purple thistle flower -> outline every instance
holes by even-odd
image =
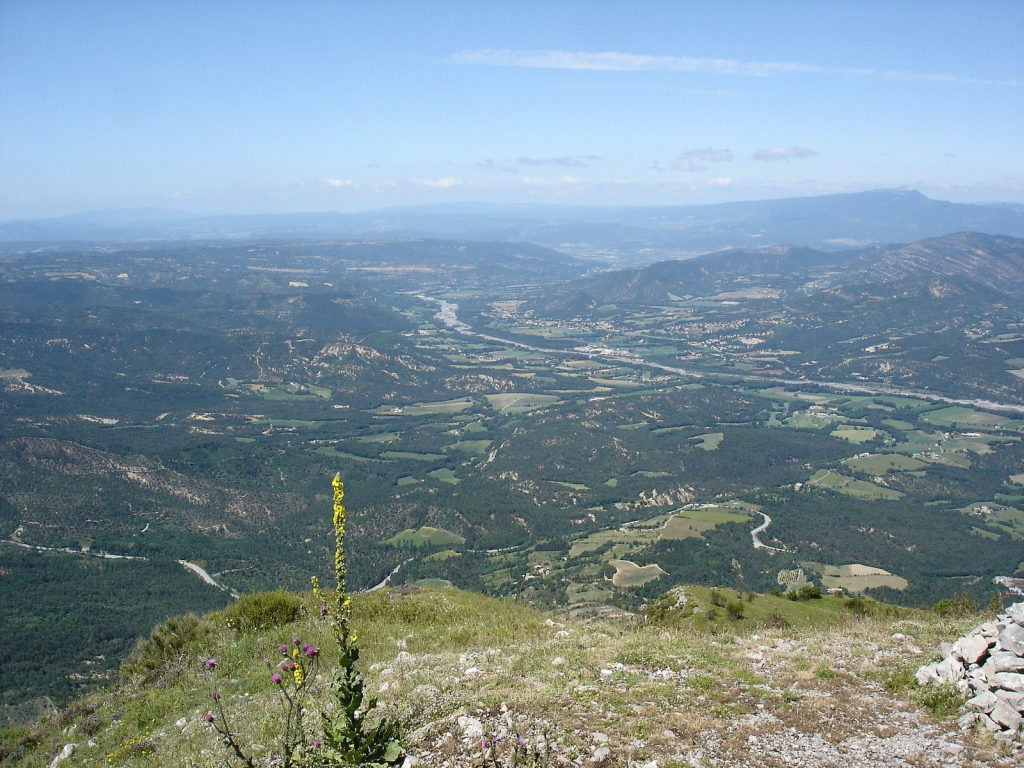
[[[212,699],[216,701],[220,699],[220,695],[219,691],[215,690],[213,690],[210,695]]]
[[[300,645],[302,641],[300,637],[296,636],[294,637],[293,638],[293,643],[296,645]]]
[[[310,657],[315,657],[319,655],[320,649],[317,647],[310,647],[306,649],[306,655]]]
[[[215,658],[210,658],[205,661],[206,667],[212,669],[217,666],[217,662]]]
[[[280,644],[282,645],[279,645],[279,649],[282,654],[283,655],[287,655],[288,650],[288,646],[284,644]]]
[[[323,603],[320,607],[320,612],[322,617],[327,615],[329,611],[328,605],[324,604]]]
[[[212,713],[208,713],[204,716],[204,720],[209,723],[212,723],[214,720],[214,716]]]
[[[283,671],[287,669],[288,669],[288,663],[287,661],[283,661],[278,664],[278,668],[282,670]]]
[[[321,746],[322,742],[318,739],[314,739],[313,744],[313,746],[317,748]]]
[[[282,676],[278,673],[274,673],[271,678],[274,683],[279,684],[280,684],[282,680]]]

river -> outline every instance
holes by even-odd
[[[481,333],[472,329],[469,325],[457,318],[458,304],[420,294],[418,298],[441,306],[435,318],[448,328],[462,334],[513,347],[547,354],[576,356],[637,367],[646,367],[689,378],[746,382],[762,384],[804,387],[816,387],[855,394],[874,396],[883,395],[912,398],[975,408],[990,411],[1001,411],[1024,415],[1024,404],[1008,403],[978,399],[964,399],[876,384],[872,385],[804,379],[785,379],[754,374],[716,373],[696,370],[650,362],[631,352],[609,350],[605,351],[591,347],[585,350],[544,348]]]

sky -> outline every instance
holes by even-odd
[[[628,205],[694,204],[908,187],[939,199],[967,202],[1024,201],[1024,1],[997,1],[675,0],[502,2],[250,0],[0,0],[0,219],[37,218],[90,210],[149,207],[204,213],[372,210],[392,206],[463,202]]]

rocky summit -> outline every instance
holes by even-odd
[[[1024,738],[1024,602],[1015,604],[994,620],[983,623],[951,645],[944,645],[942,661],[920,667],[916,674],[919,684],[933,686],[952,685],[970,697],[964,705],[966,712],[958,720],[960,728],[967,730],[980,725],[992,732],[999,739],[1021,742]]]

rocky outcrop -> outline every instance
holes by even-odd
[[[966,711],[958,720],[959,726],[965,730],[980,724],[1000,738],[1024,741],[1024,606],[1023,602],[1015,604],[995,620],[984,623],[951,645],[943,644],[943,660],[917,669],[916,678],[921,685],[955,684],[969,698],[964,705]]]

